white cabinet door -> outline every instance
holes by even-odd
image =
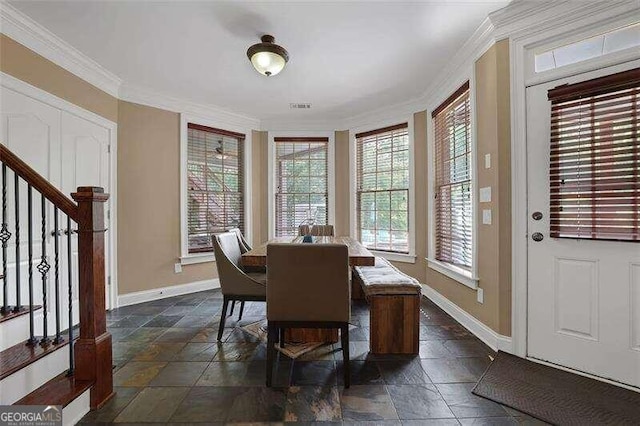
[[[109,146],[113,129],[3,86],[0,101],[1,122],[0,135],[4,144],[30,166],[69,197],[80,186],[99,186],[109,193],[111,179]],[[74,323],[78,323],[78,268],[77,235],[71,237],[71,269],[67,260],[67,236],[63,233],[67,228],[67,216],[58,210],[59,249],[58,284],[61,329],[68,328],[69,283],[68,278],[71,271],[71,296],[74,315]],[[47,296],[48,334],[54,333],[56,312],[55,297],[55,238],[51,235],[55,228],[53,206],[46,202],[45,246],[47,260],[51,267],[48,274],[46,285]],[[36,268],[41,259],[42,247],[42,222],[40,194],[33,190],[33,272],[35,304],[42,304],[43,285],[41,276]],[[23,181],[20,187],[20,231],[21,249],[20,256],[21,272],[20,276],[21,304],[28,305],[28,275],[27,186]],[[7,215],[6,220],[13,235],[7,250],[9,293],[8,301],[15,303],[15,237],[13,172],[9,170],[7,174]],[[107,230],[105,245],[105,278],[110,274],[110,234]],[[105,227],[109,228],[108,212],[110,201],[105,204]],[[39,312],[36,333],[42,333],[42,323]],[[106,287],[106,307],[110,306],[110,290]],[[73,222],[72,229],[78,228]]]
[[[563,84],[588,80],[624,70],[618,67],[614,70],[601,70],[527,88],[527,103],[528,245],[528,356],[640,388],[640,244],[631,242],[549,238],[549,186],[550,102],[547,98],[548,90]],[[542,233],[542,241],[533,241],[533,233]],[[534,212],[542,212],[542,219],[533,219]],[[626,69],[638,67],[638,62],[627,65]]]
[[[103,127],[64,111],[61,114],[61,191],[68,195],[76,191],[79,186],[96,186],[103,187],[106,193],[110,193],[110,162],[109,153],[110,131]],[[72,289],[73,311],[77,321],[77,307],[78,293],[77,280],[78,266],[77,235],[74,234],[71,239],[71,254]],[[109,251],[109,235],[105,234],[105,276],[107,278],[110,264]],[[66,257],[67,243],[68,239],[64,236],[60,241]],[[109,200],[105,205],[105,227],[109,226],[106,220],[109,207]],[[65,280],[68,279],[68,265],[66,262],[63,266]],[[107,287],[106,296],[106,306],[110,307],[109,290]],[[66,229],[66,222],[60,224],[60,229]],[[68,290],[68,281],[65,282],[64,288]],[[68,297],[66,297],[64,307],[68,304]]]
[[[2,118],[0,132],[2,143],[45,178],[58,187],[60,181],[60,130],[61,112],[57,109],[7,88],[1,88],[0,110]],[[14,172],[7,168],[6,196],[7,212],[5,220],[12,235],[8,242],[7,252],[8,300],[11,305],[16,303],[16,279],[20,277],[20,305],[28,305],[29,274],[28,269],[28,254],[29,250],[27,185],[21,179],[19,185],[19,207],[20,273],[16,274],[16,242],[14,182]],[[41,305],[43,292],[47,291],[48,315],[52,313],[52,268],[43,283],[42,276],[37,269],[37,265],[41,262],[43,246],[42,231],[43,222],[41,196],[34,189],[32,197],[32,237],[33,269],[32,273],[34,304]],[[45,203],[45,231],[44,246],[47,262],[52,265],[53,250],[50,233],[52,229],[51,220],[51,210],[47,207],[50,203]],[[36,324],[36,334],[42,333],[42,321],[38,320]],[[38,311],[38,317],[42,317],[42,311]]]

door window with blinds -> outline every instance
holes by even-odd
[[[188,200],[188,253],[209,252],[213,250],[211,238],[213,234],[223,232],[230,228],[240,228],[244,233],[244,147],[245,135],[190,123],[188,127],[187,192]]]
[[[434,190],[435,222],[435,258],[440,261],[470,269],[472,265],[472,234],[473,230],[471,130],[470,101],[469,83],[467,82],[432,113],[435,136],[434,152],[435,160],[435,186]]]
[[[306,137],[302,138],[284,137],[274,137],[275,147],[276,184],[275,203],[275,232],[277,237],[284,236],[298,236],[298,226],[313,220],[313,224],[328,224],[328,138],[320,138]]]
[[[639,128],[640,88],[640,68],[584,82],[560,86],[549,91],[548,97],[551,102],[550,159],[550,237],[569,238],[632,241],[640,241],[640,151]]]
[[[409,253],[409,146],[408,123],[404,123],[390,127],[356,134],[357,161],[357,187],[356,202],[358,238],[365,247],[376,250],[403,253]]]

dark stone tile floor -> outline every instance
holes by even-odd
[[[113,336],[114,380],[116,396],[101,409],[87,414],[81,422],[87,424],[231,424],[412,425],[487,425],[544,424],[526,415],[473,395],[471,389],[494,356],[494,352],[426,298],[422,302],[419,356],[374,356],[368,352],[369,322],[367,304],[358,302],[353,305],[350,335],[352,385],[348,390],[343,387],[343,361],[339,344],[322,347],[293,361],[280,353],[274,373],[274,388],[265,388],[266,353],[265,345],[238,327],[264,319],[265,303],[247,302],[242,322],[237,321],[238,310],[228,318],[221,343],[216,341],[223,297],[218,290],[180,296],[121,308],[107,313],[108,327]]]

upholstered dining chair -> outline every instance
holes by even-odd
[[[212,239],[217,268],[223,297],[223,306],[217,340],[221,340],[224,329],[227,313],[228,304],[237,300],[244,303],[241,305],[240,320],[245,301],[266,301],[266,275],[259,273],[248,273],[243,271],[241,267],[241,250],[239,241],[235,233],[231,232],[218,234],[213,236]]]
[[[238,228],[231,228],[226,231],[235,233],[239,241],[240,245],[241,253],[243,254],[251,250],[252,250],[252,248],[245,238],[240,229]]]
[[[311,229],[311,236],[334,236],[334,225],[313,225]],[[309,235],[309,225],[299,225],[299,236]]]
[[[238,239],[240,247],[241,255],[253,249],[245,238],[240,229],[236,227],[228,229],[227,232],[231,232],[235,233]],[[247,267],[246,266],[241,268],[244,271],[250,273],[261,273],[266,274],[266,268],[264,267],[253,266]],[[241,319],[245,304],[245,301],[241,301],[239,317],[238,320]],[[231,307],[230,311],[229,316],[233,316],[236,301],[235,300],[231,302]]]
[[[346,388],[350,385],[349,348],[350,293],[348,249],[346,245],[340,244],[268,244],[267,249],[267,313],[268,327],[266,384],[271,387],[276,338],[280,330],[288,328],[339,328],[341,333],[341,341],[344,363],[344,383]]]

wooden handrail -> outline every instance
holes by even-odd
[[[78,214],[78,207],[76,203],[59,190],[7,148],[6,146],[0,143],[0,162],[5,164],[58,208],[73,220],[77,222]]]

